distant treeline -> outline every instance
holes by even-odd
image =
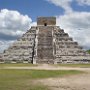
[[[86,51],[89,53],[90,55],[90,49]]]

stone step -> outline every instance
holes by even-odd
[[[37,54],[37,55],[39,59],[52,59],[53,57],[53,41],[52,30],[52,26],[51,28],[49,27],[44,27],[46,28],[41,28],[39,29],[38,40]],[[43,61],[42,60],[42,62],[43,62]]]

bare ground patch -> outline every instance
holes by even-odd
[[[90,73],[86,74],[83,74],[70,76],[59,78],[53,78],[43,79],[37,80],[38,83],[42,83],[50,88],[52,89],[50,90],[90,90]]]

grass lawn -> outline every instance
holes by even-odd
[[[59,77],[64,76],[76,74],[78,74],[82,73],[81,71],[71,70],[66,71],[64,70],[21,70],[13,69],[15,70],[11,69],[7,70],[9,69],[0,69],[0,90],[50,90],[47,86],[43,86],[45,85],[39,83],[35,84],[35,82],[34,84],[35,80],[43,78],[44,78]]]
[[[0,63],[0,67],[13,67],[11,66],[16,67],[26,67],[37,66],[37,65],[29,63],[24,64],[26,63],[15,63],[11,64],[3,63],[1,65]]]
[[[58,64],[55,66],[59,66],[72,67],[77,67],[86,68],[90,68],[90,64]]]

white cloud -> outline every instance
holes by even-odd
[[[84,5],[88,5],[89,7],[90,3],[90,0],[77,0],[78,4],[83,6]]]
[[[73,1],[71,0],[45,0],[53,4],[55,4],[55,5],[60,7],[64,9],[65,11],[65,13],[71,13],[72,11],[72,7],[71,9],[70,3]]]
[[[2,51],[10,45],[10,43],[11,43],[15,40],[16,40],[17,37],[22,35],[24,33],[29,29],[31,25],[36,25],[36,23],[34,22],[32,22],[32,20],[29,16],[20,14],[18,11],[9,10],[7,9],[2,9],[0,12],[0,51]]]
[[[37,26],[37,22],[33,22],[29,25],[32,26]]]
[[[17,11],[10,10],[6,9],[2,9],[0,12],[0,33],[11,35],[17,35],[21,33],[22,34],[24,32],[31,27],[30,26],[30,25],[32,22],[31,17],[30,19],[27,15],[23,15],[21,14]],[[18,33],[19,31],[20,33]]]
[[[88,12],[74,12],[70,14],[66,14],[63,16],[58,16],[57,19],[57,25],[60,25],[62,29],[63,28],[65,31],[65,32],[69,33],[70,36],[74,38],[74,40],[78,41],[78,43],[82,46],[87,49],[88,48],[90,48],[90,13]]]

